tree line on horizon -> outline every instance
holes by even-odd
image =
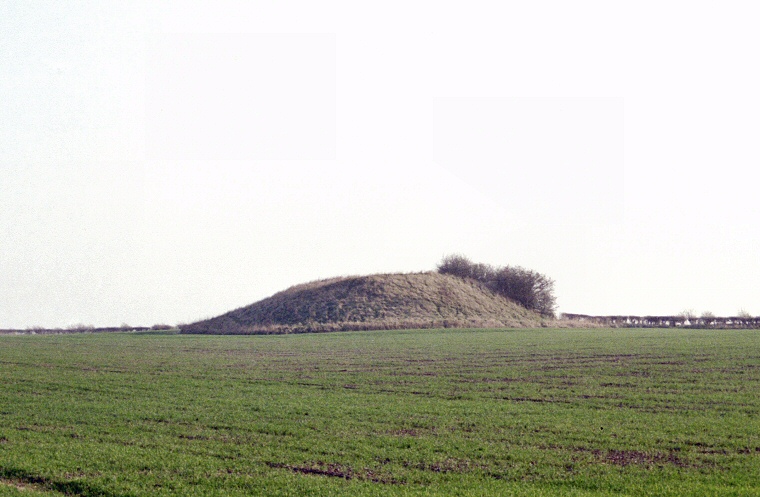
[[[492,291],[509,299],[530,310],[537,312],[546,317],[555,317],[556,305],[556,298],[554,294],[554,280],[538,272],[518,266],[506,266],[502,267],[473,262],[468,258],[460,254],[446,255],[437,266],[437,271],[442,274],[449,274],[462,278],[475,280],[483,284]]]

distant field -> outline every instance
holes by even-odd
[[[140,496],[337,495],[570,495],[574,496],[623,495],[760,496],[760,334],[755,330],[539,330],[451,330],[359,332],[268,336],[195,336],[130,333],[36,336],[0,336],[0,495]]]

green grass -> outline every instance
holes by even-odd
[[[760,496],[760,333],[750,330],[452,330],[363,332],[272,336],[197,336],[150,334],[0,336],[0,495],[73,495],[77,496],[200,495],[367,495],[500,495],[693,495]]]

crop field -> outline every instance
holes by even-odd
[[[0,495],[139,496],[143,495],[276,496],[568,495],[573,496],[622,495],[760,496],[760,334],[757,330],[609,329],[585,330],[447,330],[355,332],[267,336],[191,336],[154,333],[113,333],[40,336],[0,336]]]

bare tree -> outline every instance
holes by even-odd
[[[737,316],[738,317],[745,319],[752,318],[752,317],[751,313],[750,313],[743,308],[738,311]]]
[[[686,319],[691,320],[697,317],[696,313],[694,309],[687,309],[682,311],[676,316]]]

